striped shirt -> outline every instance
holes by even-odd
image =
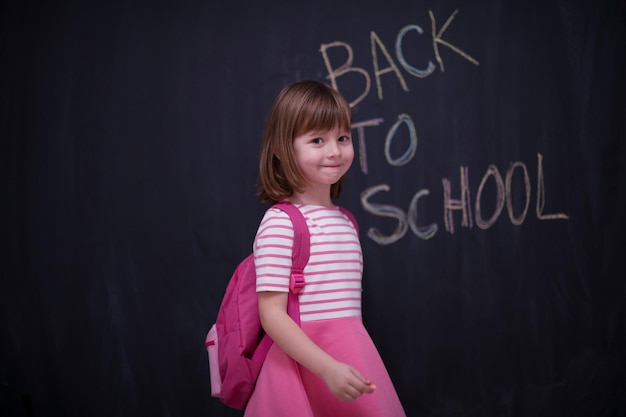
[[[361,247],[357,234],[350,220],[337,208],[307,205],[296,205],[304,215],[310,234],[310,259],[304,270],[305,287],[299,294],[301,321],[308,321],[355,316],[361,316],[361,281],[363,266]],[[279,209],[270,208],[265,214],[258,229],[253,248],[257,278],[256,292],[267,291],[289,292],[289,288],[294,232],[292,223],[288,215]]]

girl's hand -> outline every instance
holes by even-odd
[[[347,364],[339,362],[337,362],[331,367],[329,367],[322,377],[323,379],[334,396],[343,401],[351,401],[356,399],[364,393],[372,393],[376,388],[371,381],[362,375],[358,370]]]

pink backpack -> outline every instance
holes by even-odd
[[[229,282],[217,316],[216,322],[211,328],[206,337],[205,346],[208,352],[212,395],[219,398],[225,405],[243,411],[252,393],[263,362],[273,342],[270,337],[263,332],[258,313],[254,256],[251,254],[239,264]],[[308,261],[310,252],[310,236],[306,221],[301,212],[291,203],[284,201],[273,206],[282,210],[290,216],[294,229],[291,279],[287,310],[290,317],[300,326],[298,294],[305,284],[303,270]],[[355,218],[347,209],[339,209],[350,219],[358,233],[358,226]]]
[[[239,264],[229,282],[217,316],[216,322],[206,336],[205,345],[208,351],[212,395],[219,398],[225,405],[240,410],[244,409],[252,393],[263,362],[273,342],[262,330],[258,310],[254,256],[251,254]],[[292,259],[292,268],[288,307],[288,315],[299,325],[300,321],[298,293],[304,286],[303,270],[309,260],[310,244],[309,231],[302,213],[290,202],[283,202],[273,205],[289,214],[294,228],[294,241]]]

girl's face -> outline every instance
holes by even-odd
[[[350,131],[345,131],[337,128],[326,131],[313,131],[302,134],[294,139],[294,146],[295,158],[309,186],[317,188],[326,186],[330,191],[330,186],[338,181],[349,169],[353,160],[354,152]]]

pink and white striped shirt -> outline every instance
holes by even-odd
[[[363,261],[360,243],[356,232],[350,220],[337,208],[307,205],[296,205],[305,217],[310,233],[310,259],[304,270],[306,285],[299,295],[301,321],[308,321],[355,316],[361,316],[361,302]],[[258,229],[253,248],[257,278],[257,292],[266,291],[288,292],[292,258],[292,250],[294,233],[292,223],[288,215],[280,210],[270,208],[265,214]]]

